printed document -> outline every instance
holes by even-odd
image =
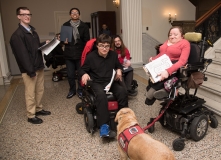
[[[48,55],[60,42],[55,36],[54,39],[49,42],[49,43],[42,46],[38,48],[38,49],[42,51],[43,54]]]
[[[113,72],[112,77],[110,83],[106,86],[104,90],[106,91],[106,94],[110,94],[109,90],[110,90],[112,84],[116,73],[116,72],[113,68]]]
[[[143,66],[143,68],[147,74],[150,74],[150,78],[153,83],[155,83],[159,81],[160,81],[161,77],[157,75],[166,69],[172,66],[172,63],[168,56],[165,54],[163,55],[156,59]]]

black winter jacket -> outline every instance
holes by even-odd
[[[19,24],[19,26],[16,31],[12,34],[10,41],[10,44],[14,55],[18,65],[21,72],[22,73],[26,73],[31,77],[37,76],[36,75],[36,71],[44,68],[43,58],[42,56],[42,52],[39,50],[38,49],[41,45],[45,44],[45,42],[41,44],[40,43],[39,37],[37,33],[35,32],[35,28],[31,26],[32,34],[26,30],[23,26]]]
[[[78,39],[78,41],[74,46],[74,39],[72,34],[72,42],[70,42],[67,44],[65,44],[64,54],[64,58],[67,59],[75,59],[73,60],[81,59],[81,57],[82,53],[87,41],[90,39],[89,29],[87,25],[81,21],[80,20],[80,25],[78,27],[78,31],[80,35],[80,39]],[[71,26],[70,21],[72,20],[70,20],[66,22],[62,25],[65,26]]]

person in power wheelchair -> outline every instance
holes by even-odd
[[[95,97],[95,101],[94,101],[96,108],[96,119],[97,127],[100,128],[100,137],[107,137],[112,138],[116,136],[116,133],[109,127],[110,117],[108,107],[108,101],[106,93],[104,91],[105,86],[110,83],[112,76],[113,70],[117,70],[115,75],[114,80],[110,88],[109,92],[112,92],[118,103],[118,110],[124,107],[128,107],[128,98],[126,89],[120,85],[118,81],[122,81],[122,66],[119,62],[116,52],[110,50],[111,41],[111,37],[105,34],[101,34],[96,40],[97,50],[92,51],[91,53],[87,55],[83,65],[81,67],[78,74],[82,79],[82,83],[85,85],[90,82],[90,87],[94,93]],[[83,95],[84,98],[84,92]]]
[[[204,82],[202,81],[207,81],[207,77],[205,77],[205,73],[208,66],[213,60],[204,58],[204,49],[206,45],[211,45],[211,43],[205,40],[205,36],[202,41],[202,34],[200,33],[191,32],[185,34],[184,38],[190,42],[190,51],[186,65],[182,66],[177,70],[176,77],[176,81],[166,81],[165,85],[164,87],[171,90],[167,93],[164,88],[160,93],[160,100],[163,100],[159,114],[156,118],[151,118],[144,130],[148,129],[151,134],[154,130],[154,122],[159,121],[162,126],[176,132],[181,134],[181,136],[173,141],[172,145],[174,150],[179,151],[183,150],[185,145],[185,138],[192,139],[196,141],[203,139],[207,132],[209,123],[212,128],[217,128],[218,122],[213,112],[208,109],[205,105],[206,101],[202,98],[196,96],[197,90],[199,86]],[[154,95],[157,100],[157,97],[154,93]],[[192,91],[189,89],[194,89]],[[165,99],[161,99],[163,97]]]
[[[124,78],[122,85],[127,89],[129,97],[130,96],[136,96],[137,94],[137,90],[135,90],[135,87],[133,87],[132,83],[137,81],[133,80],[133,68],[131,67],[131,63],[130,61],[131,57],[129,51],[125,45],[124,44],[122,38],[118,35],[116,35],[112,37],[112,42],[111,49],[117,53],[119,61],[123,67],[123,80]]]
[[[168,40],[161,45],[159,49],[160,53],[154,57],[150,57],[149,61],[151,62],[164,54],[166,54],[170,59],[173,64],[172,66],[165,70],[161,72],[158,76],[160,76],[162,80],[156,83],[153,83],[149,80],[149,84],[146,89],[146,97],[145,104],[150,105],[154,103],[156,99],[161,99],[168,96],[169,93],[164,89],[164,84],[167,80],[171,79],[176,76],[176,73],[179,68],[186,65],[189,56],[190,50],[190,44],[183,36],[183,29],[179,26],[175,26],[171,27],[168,33]]]

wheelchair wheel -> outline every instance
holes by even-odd
[[[185,146],[184,139],[178,138],[174,140],[172,146],[173,144],[173,149],[176,151],[180,151],[184,149]]]
[[[60,79],[61,78],[57,75],[53,75],[52,80],[54,82],[58,82]]]
[[[88,108],[84,108],[84,120],[86,128],[87,131],[92,134],[94,133],[94,121],[93,116],[91,110],[90,112]]]
[[[219,127],[218,126],[218,121],[215,116],[211,115],[210,118],[211,123],[210,121],[210,127],[215,128]]]
[[[79,102],[76,106],[76,110],[78,114],[83,114],[84,113],[83,109],[84,111],[84,103],[82,101],[80,104]]]
[[[204,136],[205,136],[208,129],[208,119],[206,115],[200,115],[199,117],[195,117],[192,122],[190,128],[190,136],[194,141],[198,141],[204,138]]]
[[[132,85],[132,90],[135,90],[138,86],[138,84],[136,80],[132,80],[131,87]]]

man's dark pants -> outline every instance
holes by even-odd
[[[95,103],[97,110],[97,126],[99,127],[104,124],[108,124],[110,117],[108,109],[108,102],[106,93],[104,90],[104,89],[107,84],[108,83],[101,84],[103,83],[93,83],[92,86],[92,88],[96,96],[94,97],[96,98]],[[128,97],[126,89],[122,86],[116,81],[114,81],[111,87],[109,92],[112,92],[115,98],[117,99],[118,103],[118,109],[120,110],[121,108],[128,107]]]
[[[73,60],[68,59],[64,60],[66,61],[67,75],[68,73],[68,80],[70,88],[69,91],[75,93],[76,93],[76,84],[75,80],[76,76],[76,71],[78,71],[80,67],[80,59],[78,60]],[[80,79],[81,78],[77,77],[78,81],[78,90],[82,90],[82,86],[80,84]]]

